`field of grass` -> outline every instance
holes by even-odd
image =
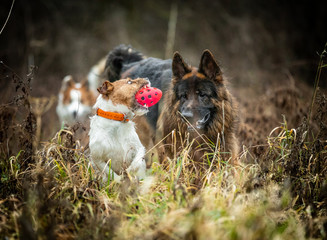
[[[0,239],[7,239],[250,239],[327,239],[327,104],[326,97],[317,91],[320,77],[320,70],[327,66],[321,60],[318,70],[312,103],[307,114],[296,128],[289,128],[287,114],[281,124],[270,129],[270,133],[263,138],[260,154],[253,151],[254,147],[245,144],[240,154],[241,166],[232,166],[220,158],[219,152],[215,152],[205,168],[188,158],[186,147],[184,152],[164,165],[154,161],[148,172],[148,177],[141,181],[128,177],[120,184],[113,182],[102,183],[96,175],[89,161],[89,153],[87,149],[81,148],[75,140],[75,128],[63,128],[51,139],[35,147],[35,133],[37,129],[37,121],[29,100],[30,94],[29,82],[33,76],[33,72],[23,79],[13,74],[8,77],[13,79],[16,86],[17,95],[13,103],[1,106],[0,126],[1,130],[1,159],[0,165],[1,175],[0,198]]]

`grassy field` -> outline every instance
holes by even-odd
[[[327,235],[327,142],[327,106],[326,97],[317,90],[321,71],[325,66],[323,60],[323,52],[313,91],[312,103],[296,128],[289,128],[287,114],[281,124],[269,129],[269,133],[261,139],[260,146],[250,144],[245,140],[240,157],[242,164],[238,166],[232,166],[221,160],[219,151],[214,152],[206,168],[188,158],[188,148],[165,165],[153,162],[146,179],[138,181],[128,176],[120,185],[115,182],[102,183],[90,165],[88,149],[81,148],[75,138],[76,127],[62,129],[51,139],[36,147],[35,142],[35,134],[37,130],[37,118],[30,102],[30,91],[29,82],[33,76],[33,72],[24,78],[14,75],[10,75],[16,85],[17,95],[12,103],[0,107],[1,144],[0,229],[0,239],[236,239],[325,239]]]

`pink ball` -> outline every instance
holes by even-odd
[[[162,92],[160,89],[152,87],[145,87],[141,89],[136,93],[135,97],[138,103],[142,105],[143,106],[150,107],[158,103],[162,96]]]

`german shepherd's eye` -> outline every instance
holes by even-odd
[[[180,96],[180,99],[184,100],[182,99],[187,99],[187,94],[186,93],[182,93]]]
[[[208,95],[206,93],[198,91],[196,91],[196,93],[199,97],[203,99],[204,98],[208,97]]]
[[[209,95],[205,93],[199,92],[198,94],[199,100],[206,103],[209,99]]]
[[[130,80],[126,83],[131,84],[132,84],[132,81]]]

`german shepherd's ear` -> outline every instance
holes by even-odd
[[[110,82],[109,81],[105,81],[102,85],[101,87],[97,88],[97,91],[101,94],[108,96],[113,90],[114,89],[114,85]]]
[[[191,70],[187,64],[185,63],[183,59],[179,53],[180,52],[175,52],[173,57],[172,68],[173,76],[177,78],[178,79],[182,79],[183,76],[188,73],[192,71]]]
[[[220,78],[216,78],[222,74],[221,70],[217,63],[212,54],[209,50],[205,50],[202,55],[199,67],[199,72],[203,74],[209,78],[213,80],[216,79],[219,81],[223,80],[222,79],[220,76]]]

